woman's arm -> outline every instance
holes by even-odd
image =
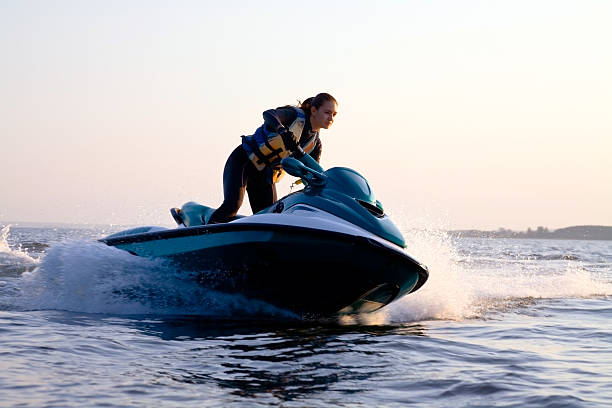
[[[269,131],[277,132],[279,128],[286,127],[290,126],[297,117],[297,112],[293,108],[289,107],[282,107],[275,109],[270,109],[263,112],[263,116],[266,127]]]

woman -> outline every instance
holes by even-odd
[[[329,129],[337,113],[337,102],[334,97],[326,93],[321,93],[305,100],[299,107],[287,106],[263,112],[264,124],[256,130],[254,134],[249,136],[242,136],[242,144],[231,153],[226,163],[223,174],[224,200],[220,207],[212,214],[208,224],[227,222],[234,218],[242,204],[246,189],[253,214],[258,212],[273,204],[277,199],[275,184],[283,174],[280,165],[281,159],[289,156],[300,158],[308,152],[318,163],[322,149],[319,134],[320,129]]]

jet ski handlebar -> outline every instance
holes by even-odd
[[[318,171],[306,165],[299,160],[291,157],[289,157],[282,159],[281,164],[285,171],[292,176],[301,178],[307,185],[318,186],[324,186],[327,182],[327,176],[322,172],[323,170],[314,159],[305,154],[304,158],[309,157],[312,161],[322,171]]]

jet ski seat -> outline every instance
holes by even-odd
[[[179,226],[188,227],[202,225],[206,225],[208,221],[216,209],[193,202],[187,202],[180,208],[171,208],[170,211],[173,218]],[[236,215],[233,219],[243,218],[243,215]]]

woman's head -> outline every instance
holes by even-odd
[[[300,108],[305,111],[306,114],[309,118],[313,131],[317,131],[322,128],[327,129],[330,127],[337,113],[337,102],[334,97],[327,93],[319,93],[314,97],[310,97],[300,104]]]

